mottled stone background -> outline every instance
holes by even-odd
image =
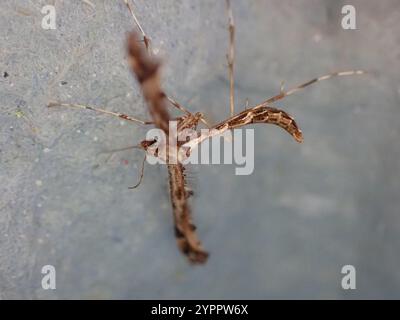
[[[299,146],[281,129],[271,126],[255,125],[256,144],[255,171],[251,176],[235,176],[233,165],[203,165],[191,169],[190,179],[194,189],[193,209],[201,238],[211,254],[208,264],[201,267],[189,266],[175,246],[165,167],[147,166],[143,183],[135,192],[126,188],[137,181],[142,154],[137,150],[114,154],[109,160],[104,151],[137,143],[145,134],[145,128],[80,110],[46,109],[46,102],[54,99],[104,106],[143,118],[149,118],[137,84],[128,70],[124,49],[125,32],[133,29],[133,22],[122,1],[92,0],[94,8],[82,1],[26,1],[1,0],[0,8],[0,297],[5,299],[122,298],[400,298],[400,160],[400,74],[400,2],[396,0],[373,1],[273,0],[233,1],[237,32],[236,90],[238,109],[243,107],[247,97],[252,105],[277,93],[282,79],[289,87],[330,71],[355,68],[370,70],[370,75],[329,80],[276,103],[295,116],[304,133],[305,142]],[[225,55],[227,51],[227,20],[224,1],[135,0],[138,15],[156,50],[165,62],[163,83],[167,91],[193,111],[202,110],[213,123],[228,116],[228,84]],[[353,264],[357,270],[357,290],[345,291],[340,287],[342,265]],[[341,29],[341,6],[352,3],[357,9],[357,31]],[[46,4],[54,4],[57,11],[57,30],[42,30],[40,9]],[[41,267],[48,263],[57,269],[57,289],[46,291],[41,288]]]

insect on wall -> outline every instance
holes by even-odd
[[[248,105],[238,111],[234,100],[235,78],[235,22],[230,1],[226,0],[227,16],[227,35],[229,42],[227,58],[229,85],[229,105],[230,117],[215,124],[210,124],[203,113],[199,112],[194,113],[170,96],[163,90],[161,80],[161,62],[152,52],[151,38],[146,34],[135,13],[131,4],[128,0],[124,0],[126,7],[129,11],[137,27],[135,31],[128,33],[126,48],[128,57],[128,64],[138,83],[149,110],[151,120],[141,120],[134,116],[87,105],[55,101],[49,103],[49,107],[59,106],[73,107],[110,115],[129,122],[152,126],[158,131],[149,131],[145,139],[132,148],[140,149],[145,153],[139,181],[132,189],[138,187],[144,175],[144,166],[147,159],[152,157],[150,163],[155,160],[163,162],[167,168],[169,180],[169,192],[173,215],[176,240],[179,248],[191,263],[206,263],[209,254],[203,247],[198,237],[196,228],[193,222],[189,199],[192,194],[188,189],[185,166],[191,158],[195,159],[196,152],[205,145],[206,151],[208,141],[230,140],[243,147],[243,140],[237,133],[246,126],[254,124],[272,124],[284,130],[298,143],[303,142],[303,134],[295,120],[291,115],[276,106],[275,103],[314,83],[334,77],[342,76],[361,75],[365,73],[360,70],[356,70],[337,72],[315,78],[286,91],[282,87],[279,93],[253,106]],[[248,150],[253,162],[242,161],[246,166],[240,172],[245,174],[252,171],[254,167],[254,156],[256,149],[254,145],[254,134],[249,133],[246,137],[246,153]],[[169,110],[170,106],[175,108],[183,114],[176,118],[171,117]],[[212,143],[215,147],[217,154],[220,149],[217,143]],[[241,148],[237,148],[234,143],[234,152],[240,152]],[[199,125],[205,127],[200,130]]]

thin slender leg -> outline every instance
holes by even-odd
[[[169,102],[175,107],[184,113],[189,114],[187,115],[192,115],[192,113],[190,112],[179,103],[169,96],[166,97]]]
[[[142,35],[145,45],[146,49],[150,52],[150,38],[148,37],[147,36],[137,18],[135,14],[134,13],[133,8],[129,1],[128,0],[124,0],[124,2],[132,16],[136,25],[139,29]]]
[[[132,145],[134,146],[129,146],[121,148],[108,150],[99,152],[99,154],[110,153],[120,152],[129,150],[134,149],[143,149],[139,146],[141,145]]]
[[[88,5],[93,9],[95,8],[95,6],[91,1],[87,0],[83,0],[81,1]]]
[[[138,183],[137,183],[133,186],[127,188],[131,189],[134,189],[138,187],[141,183],[144,175],[144,170],[145,162],[147,157],[146,153],[145,155],[142,162],[141,171]]]
[[[170,97],[168,96],[167,95],[167,100],[175,107],[181,111],[191,116],[195,116],[193,114],[176,101]],[[205,116],[201,116],[200,121],[204,123],[208,128],[210,128],[212,127],[204,117]]]
[[[229,35],[229,50],[227,55],[228,67],[229,71],[230,93],[230,115],[233,116],[234,114],[234,71],[235,49],[235,28],[233,14],[231,6],[230,0],[226,0],[226,4],[228,13],[228,19],[229,27],[228,25]]]
[[[78,104],[65,103],[59,102],[50,102],[47,107],[54,107],[58,106],[67,107],[77,108],[89,110],[94,111],[105,114],[120,118],[125,120],[139,123],[145,125],[154,123],[150,121],[144,121],[128,115],[99,108],[95,107]]]
[[[203,115],[200,119],[200,121],[208,127],[209,130],[210,128],[211,130],[212,126],[204,117]]]
[[[334,77],[344,76],[361,75],[366,74],[366,72],[361,70],[351,70],[349,71],[335,72],[322,76],[313,79],[297,86],[285,92],[283,89],[283,85],[281,85],[281,89],[279,94],[270,98],[266,100],[257,106],[263,106],[284,98],[308,86],[318,82],[321,81],[330,79]]]
[[[134,12],[133,7],[130,2],[129,0],[123,0],[129,11],[131,15],[132,16],[136,26],[137,26],[141,33],[143,38],[143,41],[145,44],[146,49],[150,55],[152,51],[150,47],[150,39],[144,31],[144,30]],[[192,113],[185,108],[179,103],[171,97],[167,95],[166,96],[167,100],[175,107],[184,113],[192,115]]]

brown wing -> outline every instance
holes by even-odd
[[[270,107],[262,106],[258,106],[248,109],[247,109],[228,119],[216,125],[213,129],[220,130],[224,128],[228,128],[232,129],[242,127],[249,124],[254,123],[259,123],[272,124],[276,125],[280,127],[286,131],[298,142],[302,142],[303,138],[302,131],[301,131],[293,117],[292,117],[286,112],[282,110]]]
[[[182,252],[186,255],[191,262],[196,263],[205,263],[208,257],[208,253],[203,248],[195,232],[196,228],[192,221],[190,207],[188,203],[188,199],[190,195],[186,190],[185,185],[185,179],[184,168],[182,164],[177,164],[175,165],[168,165],[168,169],[170,184],[170,189],[172,205],[174,213],[175,231],[178,246]]]
[[[128,36],[128,42],[127,47],[130,66],[138,81],[141,86],[144,97],[148,104],[152,118],[156,127],[164,131],[168,137],[170,116],[166,107],[166,96],[161,87],[160,80],[160,63],[150,56],[143,47],[137,34],[131,32]],[[191,210],[188,202],[189,194],[185,188],[185,179],[184,168],[182,164],[167,164],[170,183],[170,195],[173,209],[175,226],[175,234],[177,238],[178,247],[188,258],[192,263],[203,263],[207,261],[208,254],[202,247],[195,232],[195,227],[192,222],[191,217]]]

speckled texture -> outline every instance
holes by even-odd
[[[373,71],[369,76],[337,79],[319,84],[276,104],[294,115],[304,134],[305,142],[299,146],[277,127],[256,126],[255,173],[250,176],[235,176],[233,165],[198,166],[191,170],[195,194],[193,208],[200,236],[211,255],[206,267],[191,267],[175,246],[165,167],[147,166],[143,183],[135,192],[126,188],[136,182],[142,155],[139,151],[117,153],[110,158],[103,151],[135,144],[145,135],[145,128],[80,110],[46,109],[46,102],[55,99],[104,106],[143,118],[148,117],[147,110],[124,57],[125,33],[134,27],[122,1],[93,1],[95,9],[80,1],[54,1],[57,9],[57,30],[42,30],[40,8],[53,1],[20,1],[2,0],[0,6],[0,182],[0,299],[115,298],[400,298],[399,244],[400,224],[400,87],[399,83],[400,39],[400,3],[396,0],[351,0],[357,11],[357,31],[345,31],[340,26],[342,1],[302,0],[271,0],[233,1],[237,32],[236,92],[238,105],[243,106],[247,97],[254,104],[278,92],[280,81],[285,80],[288,87],[329,71],[358,68]],[[195,111],[204,111],[210,121],[217,122],[228,116],[228,85],[225,55],[227,51],[226,13],[223,1],[177,1],[135,0],[138,16],[164,63],[164,86],[168,92]],[[345,291],[340,288],[341,266],[352,263],[357,269],[357,291]],[[41,290],[41,266],[53,264],[57,271],[57,290]]]

